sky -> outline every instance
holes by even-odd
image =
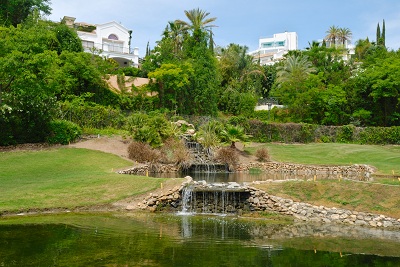
[[[252,51],[258,49],[258,38],[272,37],[274,33],[289,32],[298,32],[298,49],[304,49],[314,40],[321,40],[325,37],[328,30],[333,25],[342,28],[349,28],[353,34],[352,42],[368,37],[370,41],[375,41],[378,22],[382,30],[382,21],[385,20],[386,34],[386,46],[397,51],[400,46],[400,0],[253,0],[121,0],[51,0],[52,14],[47,18],[53,21],[59,21],[65,16],[75,17],[77,22],[83,22],[98,24],[115,21],[133,31],[132,38],[132,47],[138,47],[140,57],[144,56],[148,41],[150,48],[154,48],[156,41],[161,40],[161,35],[168,22],[178,19],[187,21],[184,11],[199,8],[210,13],[209,17],[216,17],[214,32],[214,40],[217,45],[225,47],[231,43],[247,46]]]

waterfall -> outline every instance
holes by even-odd
[[[249,192],[241,190],[230,189],[225,185],[218,184],[218,186],[205,189],[191,184],[183,188],[181,192],[181,210],[178,214],[191,214],[195,213],[208,214],[221,214],[219,215],[235,214],[242,210],[246,209],[246,205],[247,201],[250,196]]]
[[[182,189],[182,209],[180,213],[183,214],[190,214],[192,208],[193,194],[193,186],[188,185]]]
[[[212,150],[209,148],[205,148],[199,143],[192,140],[186,137],[184,140],[187,148],[193,156],[193,163],[187,168],[182,171],[189,173],[224,173],[229,172],[229,167],[225,164],[219,164],[214,161],[213,156]]]

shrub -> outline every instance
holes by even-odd
[[[228,147],[224,147],[217,150],[215,157],[216,160],[221,163],[226,164],[229,166],[229,169],[234,169],[234,168],[237,164],[239,160],[239,155],[236,149]]]
[[[338,142],[345,143],[349,143],[353,141],[353,135],[355,128],[355,126],[351,125],[345,125],[341,127],[338,133],[338,137],[337,138]]]
[[[54,144],[59,143],[64,145],[74,141],[82,134],[82,129],[76,124],[72,122],[64,120],[56,120],[50,122],[50,134],[48,138],[47,139],[48,143]]]
[[[160,150],[162,157],[162,159],[161,159],[163,163],[173,163],[181,167],[188,167],[191,163],[192,159],[191,155],[189,151],[183,142],[183,141],[172,138],[168,138],[164,143]]]
[[[258,149],[255,154],[257,158],[258,161],[263,162],[270,161],[270,157],[269,152],[266,148],[260,148],[262,149]]]
[[[131,159],[136,161],[140,163],[153,163],[157,162],[161,159],[161,155],[159,151],[152,149],[149,144],[141,142],[137,142],[133,141],[128,147],[128,157]]]
[[[161,146],[163,141],[174,135],[174,130],[170,122],[166,118],[164,114],[149,114],[137,113],[131,115],[127,120],[127,124],[126,128],[131,134],[134,140],[141,142],[149,143],[153,147],[157,147]]]

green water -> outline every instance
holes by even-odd
[[[0,266],[242,266],[400,266],[400,233],[395,231],[387,231],[339,226],[315,225],[287,225],[272,223],[267,223],[263,220],[251,220],[232,217],[204,216],[183,216],[166,214],[131,213],[133,214],[112,213],[110,214],[75,214],[39,216],[26,216],[0,219]]]

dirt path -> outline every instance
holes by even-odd
[[[125,159],[129,160],[128,155],[127,149],[129,144],[131,140],[129,139],[125,139],[119,136],[108,137],[106,136],[100,136],[91,138],[75,143],[69,145],[68,147],[80,148],[84,148],[94,150],[96,150],[117,155]]]

